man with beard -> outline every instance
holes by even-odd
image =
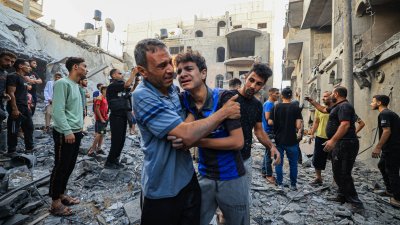
[[[153,224],[167,224],[198,225],[200,220],[200,214],[201,192],[190,154],[187,150],[174,148],[167,136],[174,136],[182,140],[184,145],[190,147],[214,130],[227,118],[240,118],[240,105],[231,99],[220,109],[207,118],[190,122],[184,122],[185,114],[182,108],[176,88],[173,84],[174,70],[171,57],[165,44],[156,39],[144,39],[135,46],[135,59],[144,81],[139,84],[133,94],[133,108],[142,137],[141,143],[144,156],[142,175],[142,190],[143,200],[141,221],[142,225]]]
[[[79,89],[81,94],[83,110],[83,119],[84,117],[84,120],[87,115],[87,98],[90,98],[90,95],[86,88],[87,88],[88,82],[88,80],[86,76],[82,76],[79,82]]]
[[[52,199],[50,212],[56,216],[68,216],[73,214],[71,209],[66,206],[79,204],[80,200],[67,195],[65,193],[69,177],[74,169],[79,151],[81,140],[83,136],[82,132],[83,126],[83,109],[81,95],[78,84],[82,77],[86,76],[87,72],[87,66],[83,58],[71,57],[66,60],[66,67],[70,74],[54,83],[53,104],[53,118],[54,122],[53,131],[53,136],[55,152],[55,161],[50,180],[49,194]]]
[[[25,76],[25,80],[30,84],[32,88],[29,90],[28,91],[32,96],[32,103],[30,108],[33,116],[35,112],[37,101],[37,84],[42,84],[42,79],[38,76],[37,71],[37,61],[34,59],[30,59],[29,62],[31,69],[30,73],[26,75]]]
[[[400,179],[399,175],[400,161],[400,117],[394,112],[388,109],[388,105],[390,101],[389,97],[385,95],[374,95],[371,104],[372,109],[380,111],[378,118],[379,137],[379,141],[372,153],[372,157],[375,158],[381,157],[377,167],[380,169],[386,188],[386,195],[390,197],[390,204],[395,207],[400,208]]]
[[[262,126],[263,107],[260,101],[254,97],[264,86],[265,84],[272,75],[271,69],[265,64],[255,63],[245,77],[244,87],[232,92],[239,95],[237,102],[239,102],[241,107],[241,122],[244,138],[244,146],[241,150],[241,154],[243,159],[246,170],[246,176],[248,179],[248,188],[250,192],[252,176],[252,163],[251,150],[253,135],[253,130],[254,128],[254,133],[260,143],[270,150],[270,155],[276,160],[275,163],[280,164],[280,154],[269,138],[268,134],[264,130]]]
[[[9,116],[7,121],[8,139],[8,153],[13,155],[16,151],[16,149],[18,142],[18,136],[19,128],[21,127],[24,134],[25,148],[26,152],[32,152],[34,147],[33,144],[33,129],[32,114],[28,106],[28,94],[27,90],[30,86],[25,84],[24,76],[26,76],[30,71],[30,66],[28,61],[21,59],[17,59],[14,65],[16,72],[12,73],[7,76],[7,93],[11,99],[7,105],[7,109]]]
[[[329,119],[327,125],[326,131],[328,139],[323,150],[327,152],[332,152],[332,167],[334,179],[339,188],[337,196],[329,199],[331,200],[343,203],[346,202],[350,203],[355,211],[364,209],[363,203],[360,200],[356,191],[351,173],[359,150],[359,142],[357,138],[355,124],[356,120],[356,116],[354,108],[347,100],[347,88],[339,86],[333,89],[331,97],[333,105],[328,108],[322,106],[310,98],[306,98],[316,109],[324,113],[329,113]]]
[[[325,170],[328,154],[327,152],[323,151],[324,147],[324,143],[327,141],[326,128],[329,117],[329,114],[321,112],[317,110],[315,112],[314,121],[313,125],[309,133],[312,139],[314,139],[314,133],[316,133],[315,138],[315,144],[312,163],[315,169],[316,174],[316,178],[309,184],[313,185],[322,185],[323,181],[321,171]],[[325,91],[323,94],[322,101],[326,107],[332,107],[331,95],[331,91]]]
[[[198,142],[199,152],[199,182],[201,190],[201,205],[200,224],[203,225],[209,224],[218,206],[224,215],[227,224],[249,224],[249,218],[248,189],[245,174],[246,173],[239,150],[243,148],[243,132],[241,126],[240,119],[234,120],[226,120],[215,130],[209,135]],[[185,91],[182,94],[182,103],[188,115],[186,122],[198,120],[206,118],[213,114],[225,104],[234,94],[234,93],[217,89],[211,89],[205,83],[207,75],[207,67],[204,57],[197,52],[192,52],[182,53],[176,56],[176,62],[178,79],[181,86]]]
[[[6,93],[6,86],[7,74],[7,69],[9,69],[13,66],[16,59],[16,55],[10,52],[2,52],[0,55],[0,152],[5,152],[7,148],[7,136],[6,132],[3,132],[2,124],[3,122],[6,118],[7,117],[4,106],[4,102],[9,100],[9,96]]]

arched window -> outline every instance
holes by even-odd
[[[224,78],[223,75],[219,74],[216,76],[216,78],[215,87],[218,88],[223,88],[223,82]]]
[[[197,30],[195,33],[195,37],[203,37],[203,32],[201,30]]]
[[[221,36],[225,35],[225,28],[226,24],[225,21],[219,21],[217,25],[217,36]]]
[[[225,60],[225,48],[223,47],[218,47],[217,50],[217,62],[224,62]]]

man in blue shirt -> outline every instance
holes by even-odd
[[[139,72],[143,77],[143,81],[133,93],[133,108],[142,137],[142,149],[144,153],[144,159],[142,173],[142,181],[143,199],[141,225],[152,224],[186,224],[195,225],[200,223],[200,201],[201,195],[199,185],[194,170],[191,157],[189,151],[174,149],[171,142],[167,139],[167,135],[174,136],[182,140],[186,146],[191,146],[213,130],[228,117],[236,118],[240,117],[240,105],[231,99],[219,110],[206,119],[192,122],[184,122],[184,115],[176,89],[173,84],[174,72],[171,56],[165,44],[156,39],[144,39],[137,44],[134,53]]]
[[[278,101],[280,95],[279,90],[280,89],[274,88],[270,88],[269,91],[269,95],[268,100],[264,103],[263,108],[262,124],[264,131],[268,134],[270,139],[274,141],[274,138],[273,127],[267,123],[267,122],[270,117],[271,110],[273,107],[276,101]],[[271,152],[269,148],[266,148],[266,151],[263,160],[262,173],[263,177],[265,177],[267,181],[273,184],[275,184],[275,179],[273,176],[272,167]]]

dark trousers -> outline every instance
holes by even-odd
[[[8,115],[7,124],[7,134],[8,152],[11,153],[16,151],[16,149],[18,142],[18,136],[19,130],[21,127],[24,134],[25,148],[25,149],[30,150],[34,149],[33,148],[33,130],[34,130],[31,111],[25,106],[18,106],[18,110],[19,110],[21,114],[17,119],[13,119],[11,115],[11,110],[12,109],[8,108],[9,117]]]
[[[333,150],[332,155],[332,167],[334,179],[339,188],[339,192],[338,195],[345,198],[346,202],[353,203],[361,204],[356,191],[351,173],[359,150],[359,141],[356,139],[349,140],[339,140]]]
[[[400,201],[400,178],[399,174],[400,164],[400,149],[392,149],[388,150],[384,149],[382,153],[380,160],[378,164],[378,168],[380,169],[387,191],[393,194],[393,195],[396,200]]]
[[[191,181],[179,192],[177,196],[168,198],[158,199],[151,199],[144,197],[142,206],[141,225],[161,225],[159,224],[168,225],[196,225],[200,224],[201,191],[196,175],[194,175]]]
[[[54,167],[51,175],[49,193],[53,200],[56,200],[60,198],[60,195],[64,194],[67,186],[68,180],[75,166],[77,158],[79,151],[81,140],[83,136],[81,132],[74,133],[75,137],[75,141],[72,145],[65,142],[65,136],[53,129],[53,135],[55,154],[55,158]]]
[[[265,152],[263,159],[262,170],[262,174],[265,174],[267,176],[272,176],[273,174],[272,167],[272,163],[273,161],[271,157],[271,152],[269,148],[267,146]],[[268,135],[271,141],[275,144],[275,142],[274,138],[275,138],[273,134],[268,133]]]
[[[326,166],[327,159],[328,155],[328,152],[326,152],[323,150],[325,146],[323,145],[328,139],[321,138],[317,136],[316,138],[315,136],[315,145],[314,150],[312,163],[315,169],[318,170],[325,170]]]
[[[127,122],[127,118],[126,113],[123,115],[113,115],[111,112],[110,118],[109,116],[111,135],[111,147],[107,160],[108,163],[115,163],[119,161],[119,158],[122,150],[124,146],[126,135]]]
[[[31,93],[32,97],[32,101],[31,112],[32,116],[34,115],[36,108],[37,101],[37,97],[36,93]]]

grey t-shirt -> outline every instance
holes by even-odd
[[[142,81],[133,93],[133,108],[135,115],[142,137],[141,142],[141,146],[144,153],[144,158],[141,182],[144,196],[151,199],[156,199],[172,197],[176,196],[190,181],[194,174],[194,169],[191,157],[189,151],[174,150],[170,141],[166,138],[168,133],[184,121],[184,115],[175,86],[170,87],[168,96],[163,95],[153,86],[148,81]]]

